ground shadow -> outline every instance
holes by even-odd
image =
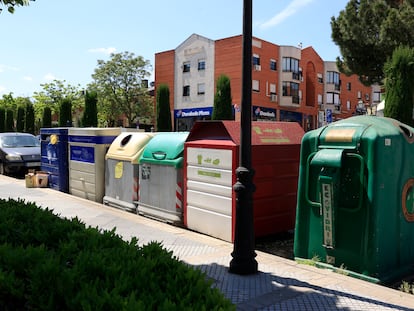
[[[383,309],[407,311],[412,311],[413,309],[407,308],[366,297],[348,293],[339,289],[331,288],[325,288],[307,283],[294,278],[281,277],[268,273],[259,272],[255,274],[246,276],[238,275],[229,273],[228,267],[216,264],[198,265],[194,267],[206,273],[207,277],[214,281],[213,286],[217,288],[229,299],[237,306],[237,310],[350,310],[378,310]]]

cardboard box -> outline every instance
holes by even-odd
[[[38,187],[43,188],[48,187],[48,173],[43,171],[37,171],[35,177],[35,183],[36,187]]]
[[[33,173],[29,173],[25,175],[25,180],[26,188],[31,188],[35,187],[35,174]]]

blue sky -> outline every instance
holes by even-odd
[[[97,66],[97,60],[108,60],[111,52],[119,53],[126,51],[142,56],[154,66],[154,53],[174,49],[194,33],[215,40],[241,34],[242,30],[243,0],[211,0],[207,1],[187,0],[149,0],[145,1],[133,0],[114,1],[104,0],[37,0],[26,7],[18,7],[13,15],[4,10],[0,15],[1,42],[0,55],[0,96],[12,92],[14,97],[21,96],[30,97],[34,92],[42,90],[41,84],[50,82],[55,79],[64,80],[71,85],[84,87],[93,80],[91,76]],[[297,45],[301,42],[303,47],[312,46],[324,60],[334,60],[339,54],[339,49],[331,40],[330,20],[332,16],[337,17],[340,11],[345,8],[348,0],[253,0],[253,36],[281,45]]]

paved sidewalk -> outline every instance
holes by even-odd
[[[181,260],[204,271],[214,281],[214,285],[218,288],[236,305],[238,310],[376,310],[414,310],[414,295],[409,295],[402,292],[326,270],[299,264],[294,261],[257,251],[257,259],[260,271],[255,275],[243,276],[228,273],[228,268],[233,248],[233,244],[144,217],[123,211],[47,188],[25,188],[25,181],[0,175],[0,198],[20,198],[54,210],[55,214],[68,218],[78,217],[87,225],[109,230],[116,227],[116,232],[127,240],[134,236],[138,238],[141,245],[153,241],[159,241],[166,248],[172,251]]]

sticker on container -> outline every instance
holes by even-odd
[[[118,162],[115,166],[115,173],[114,175],[116,179],[118,179],[122,178],[123,172],[123,162]]]

